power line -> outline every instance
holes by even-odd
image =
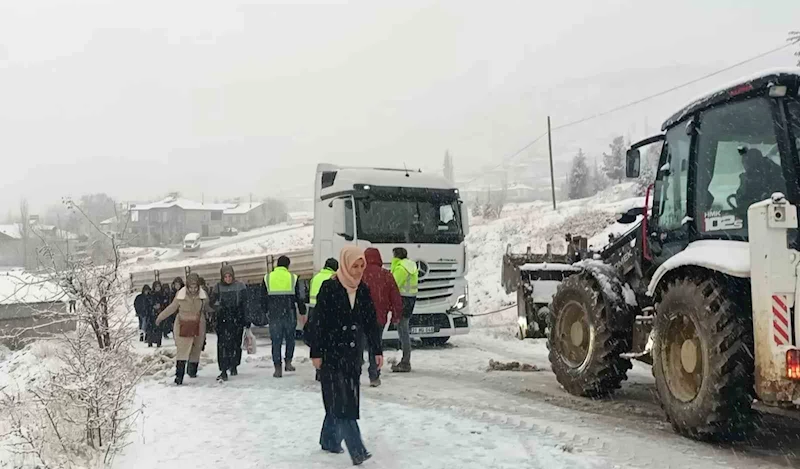
[[[751,57],[726,67],[688,81],[659,92],[610,109],[593,115],[584,117],[552,128],[551,131],[559,130],[599,118],[641,103],[664,95],[683,88],[733,69],[794,45],[794,43],[789,43]],[[521,148],[503,159],[499,164],[487,170],[483,170],[484,174],[495,170],[517,156],[547,135],[546,131],[544,134],[538,136]],[[480,178],[484,175],[482,174],[470,180],[465,184],[469,184]]]

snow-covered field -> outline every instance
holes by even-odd
[[[743,468],[800,467],[796,446],[800,426],[766,423],[765,438],[730,448],[699,443],[674,435],[654,399],[650,369],[637,363],[616,399],[596,401],[569,396],[560,388],[550,372],[545,341],[539,340],[516,341],[516,309],[474,318],[470,335],[454,337],[446,347],[416,349],[413,356],[414,373],[404,375],[384,373],[381,388],[367,388],[365,376],[362,382],[362,429],[366,445],[376,456],[363,467],[388,468],[451,468],[477,469],[500,468]],[[309,468],[350,467],[348,456],[320,452],[317,440],[324,411],[305,346],[298,342],[295,363],[299,370],[279,380],[273,378],[268,339],[260,337],[258,354],[245,357],[239,376],[224,384],[216,383],[216,337],[209,334],[199,377],[178,388],[172,384],[174,344],[168,339],[162,349],[136,348],[155,369],[138,387],[137,402],[145,406],[135,437],[113,464],[114,469],[153,468]],[[555,251],[565,249],[564,234],[586,235],[597,245],[629,228],[614,223],[615,215],[643,201],[633,197],[633,185],[621,185],[589,199],[561,203],[555,212],[546,201],[508,206],[499,220],[473,219],[468,241],[471,312],[481,314],[513,304],[514,299],[504,292],[500,283],[501,259],[507,245],[517,252],[529,246],[540,252],[551,242]],[[204,259],[310,247],[312,228],[305,227],[230,243],[204,253]],[[43,352],[32,349],[7,355],[0,365],[0,386],[36,376]],[[490,359],[505,363],[517,361],[533,365],[534,372],[487,371]],[[399,352],[390,348],[384,352],[389,364],[399,359]]]

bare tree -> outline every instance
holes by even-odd
[[[800,45],[800,30],[795,30],[797,31],[792,31],[789,33],[787,41],[793,44],[797,44]],[[800,50],[794,53],[796,54],[794,55],[798,57],[798,66],[800,66]]]
[[[39,252],[43,258],[40,264],[48,266],[45,272],[19,277],[18,282],[23,289],[47,285],[59,301],[66,302],[67,307],[35,312],[42,320],[35,326],[11,331],[6,338],[19,339],[32,335],[44,337],[53,350],[59,366],[49,368],[46,378],[27,383],[24,388],[14,390],[6,388],[0,390],[0,441],[19,459],[14,464],[24,467],[84,467],[101,462],[108,464],[125,445],[140,410],[132,406],[135,387],[146,370],[140,367],[132,346],[132,339],[135,335],[127,302],[128,286],[120,270],[119,249],[112,235],[108,240],[114,253],[113,261],[105,263],[95,263],[88,257],[76,258],[46,244]],[[42,334],[41,329],[57,323],[74,325],[74,332]],[[68,200],[68,208],[84,215],[80,208]],[[59,254],[66,262],[55,261]],[[97,231],[102,232],[95,224],[89,222]]]

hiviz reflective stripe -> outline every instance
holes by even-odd
[[[324,281],[329,280],[335,273],[335,271],[326,268],[321,271],[315,275],[312,279],[310,286],[310,293],[309,302],[311,306],[315,306],[317,302],[317,296],[319,292]]]
[[[269,274],[265,275],[264,280],[267,290],[269,296],[284,295],[294,295],[298,277],[294,274],[290,273],[285,267],[277,267]]]

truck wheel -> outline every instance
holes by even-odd
[[[752,343],[752,318],[739,305],[750,303],[735,297],[716,279],[699,280],[684,278],[668,285],[656,307],[652,368],[661,405],[676,432],[685,436],[702,440],[736,439],[744,436],[749,428],[754,382],[754,361],[750,347]]]
[[[553,298],[549,324],[551,328],[548,341],[550,363],[559,383],[571,394],[589,397],[598,397],[612,393],[627,378],[626,373],[632,366],[629,360],[619,357],[625,350],[631,331],[626,329],[628,321],[618,320],[614,315],[622,314],[627,311],[606,303],[600,285],[589,273],[573,274],[562,282]]]

